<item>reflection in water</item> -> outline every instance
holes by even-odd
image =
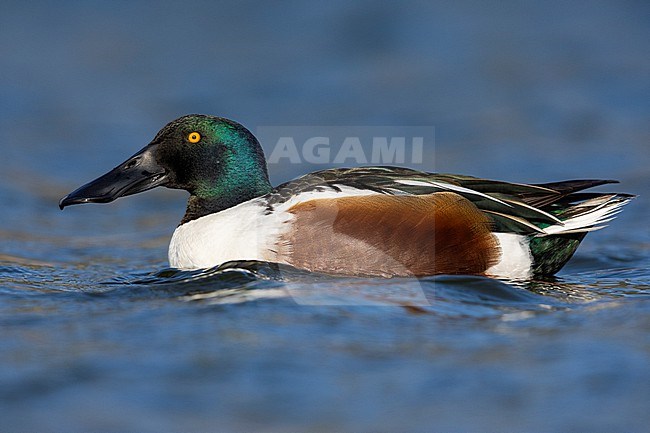
[[[544,281],[506,281],[476,276],[441,276],[421,278],[395,278],[389,279],[333,276],[312,273],[285,265],[265,262],[242,261],[228,263],[206,270],[188,270],[166,269],[134,279],[122,276],[104,284],[117,287],[113,290],[134,292],[138,287],[156,288],[161,287],[168,293],[175,292],[186,300],[226,304],[268,299],[286,299],[299,305],[382,306],[406,306],[429,307],[434,313],[438,304],[453,302],[466,307],[472,305],[498,307],[515,306],[519,308],[545,309],[567,307],[583,302],[595,301],[601,298],[593,288],[583,284],[563,283],[551,276]]]

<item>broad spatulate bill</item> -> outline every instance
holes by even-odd
[[[315,272],[364,276],[423,276],[441,274],[471,274],[510,278],[525,278],[555,274],[568,262],[587,233],[603,228],[635,196],[623,193],[583,192],[593,187],[617,182],[612,180],[573,180],[540,184],[524,184],[496,181],[461,175],[423,172],[406,168],[384,166],[328,169],[311,173],[275,187],[270,184],[262,146],[250,131],[238,123],[221,117],[194,114],[181,117],[164,126],[147,146],[109,172],[75,190],[61,199],[60,208],[79,203],[105,203],[159,186],[189,191],[190,195],[184,217],[172,236],[169,248],[169,265],[181,269],[209,268],[231,260],[257,260],[281,263]]]

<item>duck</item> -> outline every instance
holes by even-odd
[[[191,114],[175,119],[164,126],[146,146],[115,168],[64,196],[59,203],[60,209],[82,203],[106,203],[161,186],[190,192],[186,210],[170,241],[168,255],[170,267],[185,270],[209,268],[233,261],[260,261],[278,263],[317,273],[369,277],[422,277],[443,274],[462,274],[514,279],[526,279],[554,275],[568,262],[587,233],[605,227],[635,195],[624,193],[583,192],[589,188],[617,182],[613,180],[586,179],[537,184],[529,184],[490,180],[464,175],[425,172],[403,167],[377,166],[325,169],[307,174],[275,187],[270,183],[263,147],[249,130],[235,121],[211,115]]]

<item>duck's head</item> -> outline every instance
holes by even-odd
[[[107,203],[119,198],[148,190],[158,186],[187,190],[192,199],[207,203],[211,207],[225,208],[271,191],[264,155],[260,144],[250,131],[236,122],[220,117],[193,114],[181,117],[165,125],[147,146],[109,172],[77,189],[60,200],[59,205],[61,209],[69,205],[85,203]]]

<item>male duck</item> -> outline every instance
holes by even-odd
[[[635,196],[618,193],[587,193],[577,192],[594,186],[616,182],[609,180],[578,180],[532,185],[501,182],[460,175],[427,173],[405,168],[389,167],[369,167],[321,170],[273,188],[269,181],[264,154],[258,141],[245,127],[231,120],[207,115],[186,115],[167,124],[145,148],[106,174],[65,196],[59,203],[61,209],[69,205],[92,202],[104,203],[159,186],[187,190],[190,194],[186,213],[173,234],[169,248],[169,266],[185,269],[207,268],[232,260],[257,260],[283,263],[312,271],[336,274],[375,276],[420,276],[438,274],[477,274],[511,278],[525,278],[556,273],[570,258],[587,232],[602,228]]]

